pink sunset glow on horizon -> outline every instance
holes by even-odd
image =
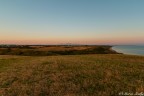
[[[93,0],[91,2],[84,0],[77,1],[77,0],[64,1],[54,0],[46,0],[42,1],[38,0],[29,2],[28,0],[20,1],[11,1],[7,2],[4,0],[0,2],[0,10],[1,8],[0,15],[1,20],[0,23],[0,44],[65,44],[69,43],[76,44],[92,44],[101,45],[103,44],[108,45],[117,44],[115,45],[128,44],[144,44],[144,15],[143,11],[144,7],[144,1],[140,1],[138,2],[133,0],[129,1],[120,1],[122,0],[117,1],[113,0],[108,2]]]
[[[127,39],[118,39],[120,40],[114,39],[99,39],[85,40],[87,39],[81,40],[74,40],[70,39],[69,41],[69,39],[63,40],[65,39],[61,40],[55,40],[57,39],[53,40],[52,39],[50,40],[51,39],[43,40],[39,39],[41,40],[2,40],[1,39],[0,44],[11,44],[26,45],[34,45],[32,44],[36,45],[40,45],[38,44],[43,45],[50,45],[65,44],[77,44],[92,45],[90,44],[99,45],[114,45],[129,44],[127,45],[132,44],[143,44],[143,40],[139,39],[141,38],[137,39],[129,39],[125,38]]]

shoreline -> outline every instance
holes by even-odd
[[[114,52],[118,54],[123,54],[125,53],[121,53],[113,49],[114,46],[111,46],[109,49],[109,50]]]
[[[121,46],[123,47],[125,47],[125,46],[132,46],[132,45],[117,45],[117,46],[120,46],[120,48],[116,48],[116,46],[112,46],[111,49],[121,54],[124,54],[124,55],[135,55],[135,56],[144,56],[144,54],[138,53],[132,50],[132,48],[121,48]],[[137,49],[136,51],[141,51]],[[134,45],[135,46],[135,45]],[[132,50],[132,51],[131,51]]]

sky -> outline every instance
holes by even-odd
[[[144,44],[144,0],[0,0],[0,44],[65,44],[69,43],[76,44],[98,44],[96,45],[103,44],[118,44],[116,45],[123,44]]]

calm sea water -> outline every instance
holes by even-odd
[[[144,57],[144,46],[140,45],[142,46],[138,45],[121,45],[117,46],[113,46],[112,49],[116,51],[124,54],[137,55],[143,55]]]

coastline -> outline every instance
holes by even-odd
[[[111,51],[117,54],[125,54],[120,52],[119,52],[113,49],[114,46],[112,46],[108,49]]]
[[[112,46],[111,49],[121,54],[128,55],[133,55],[140,56],[144,56],[144,51],[143,50],[144,46],[128,45],[119,45],[115,46]]]

